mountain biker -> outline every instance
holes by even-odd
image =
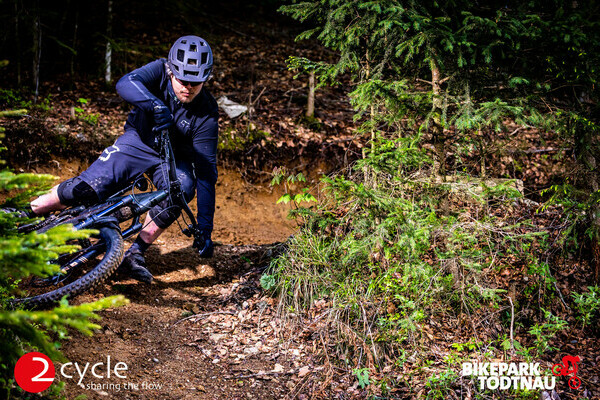
[[[145,172],[159,189],[169,189],[165,178],[166,170],[155,148],[153,128],[162,129],[171,128],[171,139],[177,163],[177,175],[187,201],[191,201],[197,191],[197,219],[203,238],[196,239],[201,257],[213,257],[213,244],[211,237],[215,207],[215,186],[217,179],[216,157],[218,128],[218,107],[213,97],[204,87],[205,82],[210,78],[213,64],[213,55],[209,43],[197,36],[189,35],[178,38],[171,48],[167,59],[157,59],[123,76],[116,85],[117,93],[135,108],[130,112],[124,127],[124,132],[113,145],[105,149],[96,161],[79,176],[64,181],[31,203],[32,210],[37,215],[80,204],[92,204],[105,199],[136,176]],[[137,280],[148,283],[152,282],[153,276],[146,267],[144,253],[163,231],[177,219],[181,212],[180,207],[170,206],[166,200],[149,211],[143,229],[125,255],[118,270]]]

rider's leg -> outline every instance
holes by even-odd
[[[152,219],[149,214],[146,217],[143,230],[140,232],[139,236],[145,243],[152,244],[162,233],[165,229],[159,227]]]
[[[180,208],[169,205],[167,200],[150,210],[145,220],[144,227],[132,245],[127,251],[120,267],[120,271],[127,271],[128,275],[133,278],[142,282],[151,283],[153,279],[152,275],[146,267],[144,256],[145,252],[149,247],[162,233],[169,226],[177,219],[181,212]],[[183,162],[178,162],[177,167],[177,175],[187,202],[193,198],[194,192],[194,182],[190,164]],[[168,184],[164,179],[164,174],[159,165],[154,171],[148,171],[153,177],[155,186],[160,189],[168,190]]]
[[[148,215],[155,224],[156,228],[164,230],[169,226],[180,216],[182,211],[180,207],[172,204],[168,200],[164,200],[160,203],[151,209]],[[176,175],[181,187],[185,201],[189,203],[194,197],[196,184],[191,163],[181,160],[177,160],[176,171]],[[169,183],[165,181],[166,173],[163,173],[164,165],[159,165],[150,173],[157,188],[169,190]]]
[[[50,192],[43,195],[34,200],[31,204],[32,211],[38,215],[42,215],[52,211],[62,210],[67,206],[73,206],[82,204],[89,205],[99,202],[100,198],[92,187],[79,176],[62,182],[51,189]]]

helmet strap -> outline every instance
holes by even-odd
[[[170,67],[168,62],[165,62],[165,66],[167,75],[169,78],[167,85],[167,90],[168,94],[175,103],[175,104],[179,105],[181,103],[177,97],[174,91],[172,84],[171,78],[173,74]]]

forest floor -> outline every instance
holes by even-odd
[[[215,53],[215,79],[208,85],[215,98],[223,96],[251,107],[251,111],[233,120],[221,112],[219,168],[214,236],[217,245],[214,259],[200,259],[191,248],[191,241],[173,225],[148,251],[147,262],[156,279],[151,286],[118,277],[74,301],[84,302],[119,293],[130,299],[129,305],[100,312],[102,328],[90,338],[76,333],[62,343],[62,351],[70,361],[92,365],[111,357],[112,363],[123,362],[128,365],[127,378],[93,379],[65,379],[65,394],[69,400],[83,394],[92,399],[250,399],[367,398],[367,394],[351,371],[328,359],[335,345],[314,333],[312,324],[299,332],[286,331],[275,299],[260,289],[260,276],[273,257],[283,250],[285,241],[295,230],[295,223],[286,218],[288,207],[275,203],[285,189],[268,185],[274,168],[285,167],[293,173],[302,172],[309,177],[306,186],[315,190],[320,175],[345,168],[360,155],[364,143],[356,131],[346,86],[318,89],[316,121],[302,120],[306,96],[306,77],[295,78],[284,62],[289,55],[301,55],[317,60],[329,60],[333,54],[310,43],[293,41],[300,28],[288,20],[268,14],[254,14],[250,20],[240,8],[236,14],[203,16]],[[47,84],[44,89],[51,109],[33,112],[25,118],[1,121],[7,130],[5,159],[16,171],[52,173],[62,179],[76,175],[121,133],[128,109],[113,90],[97,82],[72,81],[66,78]],[[489,149],[488,165],[492,166],[494,176],[518,178],[524,181],[526,196],[556,181],[565,167],[553,156],[564,150],[549,133],[542,142],[535,133],[509,126],[506,133],[496,133],[507,138],[504,149]],[[587,358],[583,377],[588,388],[599,387],[600,356],[597,336],[587,337],[574,331],[557,338],[552,344]],[[422,398],[431,369],[411,369],[408,361],[398,375],[411,389],[388,398]],[[564,293],[586,281],[576,259],[561,265]],[[439,348],[449,349],[457,321],[431,321],[426,333],[437,331]],[[571,392],[561,398],[594,397],[598,394]],[[451,398],[474,398],[474,392],[454,392]],[[149,45],[160,41],[160,27],[156,36],[144,36]],[[477,176],[475,167],[466,171]]]

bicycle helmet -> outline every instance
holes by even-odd
[[[189,35],[181,37],[175,41],[174,45],[171,47],[168,58],[169,67],[176,78],[184,81],[199,82],[203,82],[207,81],[211,73],[213,64],[213,56],[211,48],[205,40],[195,35]]]

